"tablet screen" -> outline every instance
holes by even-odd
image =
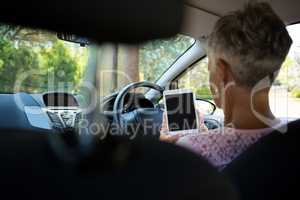
[[[167,112],[169,131],[177,131],[193,129],[197,129],[196,117],[193,93],[178,93],[180,94],[175,94],[165,95],[166,108]]]

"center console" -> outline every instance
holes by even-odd
[[[55,128],[74,128],[75,124],[76,118],[81,112],[79,106],[79,105],[76,99],[72,94],[66,93],[61,93],[55,92],[53,93],[47,93],[43,95],[43,99],[45,106],[44,110],[48,115],[52,123]]]

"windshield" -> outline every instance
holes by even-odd
[[[39,30],[3,24],[0,24],[0,93],[14,93],[18,92],[37,93],[42,93],[51,91],[78,92],[84,72],[88,62],[89,48],[82,47],[78,44],[64,41],[58,39],[55,33]],[[118,90],[129,83],[140,81],[147,81],[154,82],[182,55],[196,42],[193,38],[183,35],[177,35],[171,38],[155,40],[138,45],[107,44],[96,47],[97,55],[96,62],[99,69],[100,67],[100,96],[106,96]]]
[[[67,42],[57,39],[56,34],[45,31],[31,29],[15,26],[0,24],[0,93],[13,93],[17,92],[40,93],[51,91],[59,91],[74,92],[78,91],[82,75],[87,62],[88,53],[88,49],[82,47],[78,44]]]
[[[153,40],[143,44],[137,45],[109,44],[103,45],[99,47],[101,57],[99,65],[101,69],[100,80],[100,92],[101,96],[106,96],[117,91],[124,86],[133,82],[143,81],[156,82],[169,67],[194,44],[195,40],[188,36],[178,34],[172,38]]]

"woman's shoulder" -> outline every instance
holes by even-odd
[[[204,147],[208,146],[211,147],[225,138],[229,138],[228,139],[235,137],[236,135],[235,131],[231,128],[223,127],[225,128],[220,128],[206,131],[202,132],[193,133],[187,134],[182,137],[178,140],[177,144],[190,148],[196,148],[200,146],[203,147],[204,145]]]
[[[196,140],[201,139],[201,140],[205,138],[210,139],[216,139],[222,137],[231,137],[235,136],[237,132],[236,131],[235,129],[227,127],[223,127],[223,128],[214,129],[205,131],[200,131],[192,133],[189,133],[184,135],[179,139],[182,140]]]
[[[251,130],[251,134],[250,132],[245,133],[245,129],[242,132],[237,129],[226,127],[218,129],[212,130],[205,132],[200,132],[197,134],[188,134],[178,140],[177,144],[194,152],[203,156],[209,160],[213,165],[218,166],[223,166],[227,164],[238,155],[245,150],[251,145],[258,141],[258,140],[266,134],[257,130]]]
[[[226,148],[229,146],[242,145],[246,145],[246,146],[256,142],[257,140],[266,135],[269,131],[265,130],[241,130],[228,127],[222,127],[224,128],[220,128],[203,132],[200,132],[192,134],[188,134],[180,138],[177,143],[180,145],[185,146],[191,148],[202,148],[208,146],[206,145],[210,146],[207,148],[215,148],[215,146],[217,146],[221,148]]]

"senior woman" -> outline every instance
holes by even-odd
[[[220,169],[224,167],[250,146],[269,133],[275,128],[281,126],[284,122],[275,118],[270,108],[268,96],[270,88],[277,74],[289,51],[292,41],[286,29],[285,25],[268,4],[259,2],[247,4],[244,9],[229,14],[219,19],[207,41],[207,53],[209,60],[208,66],[211,89],[216,105],[224,111],[224,127],[218,129],[207,131],[200,130],[197,134],[169,136],[166,132],[164,119],[161,135],[161,140],[176,143],[190,149],[208,159],[212,164]]]

